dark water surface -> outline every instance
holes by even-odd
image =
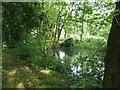
[[[75,78],[80,77],[84,77],[82,76],[87,75],[97,78],[95,79],[103,80],[104,68],[104,62],[103,64],[104,55],[102,51],[98,48],[92,49],[93,48],[85,49],[76,48],[64,47],[60,47],[56,49],[54,49],[55,56],[60,60],[67,75],[73,76]]]

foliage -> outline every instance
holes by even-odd
[[[102,82],[101,81],[94,78],[88,75],[84,75],[81,79],[80,77],[80,80],[76,82],[74,82],[74,84],[69,87],[73,88],[101,88],[102,87],[101,84]]]
[[[3,5],[2,8],[3,25],[2,30],[3,28],[3,42],[5,42],[6,43],[8,47],[13,48],[11,47],[15,47],[15,44],[18,43],[22,42],[23,40],[24,38],[25,40],[26,34],[26,33],[30,33],[32,29],[38,25],[40,21],[38,20],[41,14],[39,13],[38,12],[36,8],[40,8],[37,3],[15,3],[17,2],[11,3],[6,3],[6,2],[1,5]]]
[[[104,67],[103,59],[104,57],[109,30],[112,20],[114,7],[114,4],[110,2],[109,3],[105,2],[92,2],[94,3],[87,2],[83,2],[77,1],[79,2],[37,2],[17,3],[13,2],[9,3],[3,3],[2,12],[3,24],[2,29],[3,27],[3,46],[7,46],[7,48],[14,48],[12,53],[14,57],[7,51],[9,54],[8,56],[4,56],[11,60],[12,58],[17,59],[19,63],[26,65],[32,68],[37,68],[38,70],[37,76],[35,72],[32,74],[31,72],[28,74],[25,73],[25,76],[31,79],[33,83],[37,82],[38,86],[43,85],[42,87],[56,87],[60,85],[63,86],[73,88],[100,88],[102,84],[102,79]],[[57,72],[56,76],[60,75],[64,76],[64,80],[54,77],[50,75],[41,74],[41,68],[45,70],[52,71],[50,70]],[[73,71],[72,68],[79,68],[80,66],[81,70]],[[12,65],[12,63],[8,62],[7,61],[6,66]],[[24,76],[20,74],[17,79],[19,82],[20,77]],[[13,65],[17,67],[18,63],[13,63]],[[43,81],[39,81],[39,78],[45,79]],[[75,75],[74,72],[78,72],[78,75]],[[56,52],[53,50],[59,50]],[[66,83],[64,82],[66,78]],[[28,81],[23,81],[26,83]],[[30,78],[34,78],[33,80]]]
[[[41,68],[43,67],[32,67],[22,62],[21,63],[19,59],[18,61],[15,57],[12,56],[14,51],[13,49],[8,49],[4,50],[3,54],[4,54],[3,58],[2,75],[3,75],[2,80],[2,87],[5,88],[51,88],[60,87],[65,85],[66,83],[65,79],[62,75],[62,74],[59,73],[52,70],[46,69],[48,70]],[[50,80],[53,79],[55,80]]]
[[[16,49],[17,52],[16,55],[18,58],[29,65],[33,66],[34,67],[43,67],[44,69],[47,68],[58,71],[59,72],[64,72],[62,68],[61,62],[59,60],[55,60],[57,59],[51,54],[48,54],[47,51],[43,51],[43,50],[40,45],[42,44],[38,43],[38,41],[34,41],[37,39],[35,38],[28,38],[27,42],[23,44],[19,44],[19,45]]]
[[[73,38],[68,38],[68,39],[61,43],[60,42],[60,46],[69,47],[73,47],[74,46],[74,42]]]

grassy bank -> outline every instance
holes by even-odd
[[[67,82],[65,77],[64,77],[59,73],[48,69],[44,69],[41,67],[31,67],[21,62],[21,60],[17,59],[16,58],[14,55],[14,50],[6,49],[4,50],[3,51],[3,61],[2,59],[3,63],[3,88],[53,88],[57,87],[59,88],[64,87],[68,87]]]

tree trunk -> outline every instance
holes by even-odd
[[[120,70],[119,65],[120,67],[120,13],[114,17],[113,20],[109,36],[108,40],[107,49],[106,55],[104,61],[105,59],[105,72],[103,82],[103,88],[120,88]],[[116,10],[117,10],[119,9],[120,11],[120,1],[118,2],[116,2]]]

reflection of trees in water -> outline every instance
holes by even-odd
[[[86,74],[86,75],[90,75],[95,77],[99,79],[102,79],[103,75],[104,67],[102,59],[103,61],[103,54],[104,56],[103,52],[102,52],[99,50],[94,49],[96,50],[91,49],[93,50],[84,49],[68,48],[59,48],[55,50],[56,56],[60,58],[61,62],[65,72],[68,74],[70,74],[72,76],[76,76],[81,77]]]
[[[98,52],[93,50],[89,51],[90,50],[81,50],[83,51],[79,52],[79,54],[70,60],[72,60],[72,65],[77,66],[75,67],[81,66],[79,67],[81,70],[79,75],[90,74],[88,75],[95,76],[97,78],[102,79],[103,75],[104,67],[102,60],[103,60],[102,56],[98,50]],[[99,56],[94,56],[97,55]]]

